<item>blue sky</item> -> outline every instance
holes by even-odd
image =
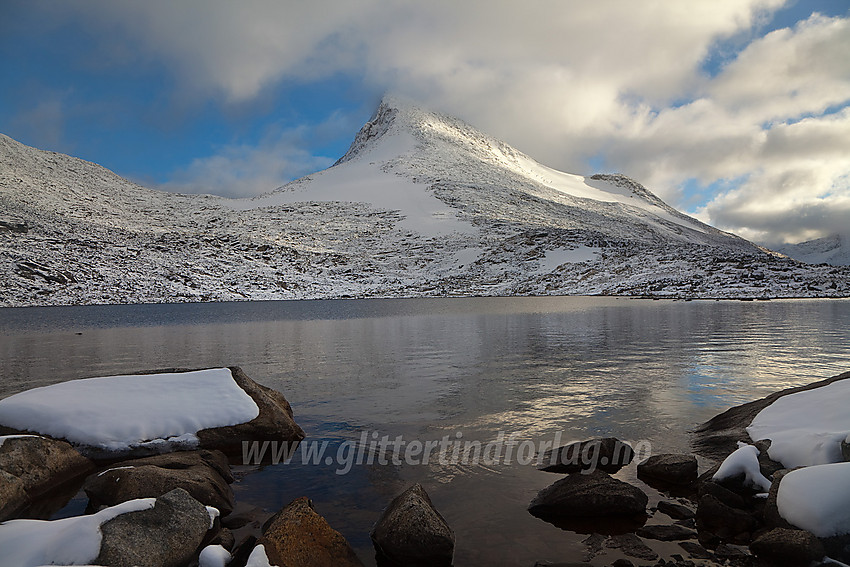
[[[294,2],[150,1],[146,2],[2,0],[0,12],[0,131],[26,144],[82,157],[153,188],[240,196],[257,194],[329,165],[342,154],[385,92],[397,92],[434,109],[456,115],[552,167],[580,174],[617,170],[636,178],[668,202],[722,228],[770,244],[822,236],[850,225],[850,1],[714,0],[683,2],[668,0],[539,1],[527,3],[376,0]]]

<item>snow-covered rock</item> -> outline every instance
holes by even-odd
[[[150,454],[198,447],[231,449],[240,446],[243,439],[258,440],[269,438],[292,441],[303,439],[303,433],[293,420],[291,408],[283,396],[250,380],[240,369],[235,367],[176,372],[99,377],[69,381],[25,391],[0,401],[0,427],[43,434],[68,441],[89,456],[114,458],[123,454]]]
[[[253,199],[229,199],[207,195],[178,195],[142,188],[94,164],[60,154],[35,150],[0,134],[0,219],[6,227],[27,227],[0,230],[0,305],[20,305],[452,295],[605,294],[665,297],[826,297],[850,295],[850,268],[803,265],[704,224],[673,209],[635,181],[620,175],[579,176],[556,171],[454,118],[420,109],[407,102],[387,98],[357,135],[348,152],[333,167],[292,182],[272,193]]]
[[[811,466],[792,471],[783,477],[778,489],[777,504],[780,515],[792,525],[809,531],[819,537],[826,538],[839,535],[850,534],[850,463],[834,463],[822,465]]]
[[[843,460],[841,445],[850,433],[850,380],[839,380],[825,386],[782,396],[757,414],[746,431],[754,441],[769,439],[771,443],[768,453],[772,460],[780,462],[788,468],[839,462]]]
[[[755,446],[744,444],[726,458],[712,477],[714,481],[720,482],[727,481],[741,477],[744,486],[764,491],[770,490],[771,482],[761,474],[758,458],[759,452]]]

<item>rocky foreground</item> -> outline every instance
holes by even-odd
[[[123,458],[107,458],[105,453],[28,430],[12,430],[2,422],[9,409],[0,405],[0,460],[0,533],[1,565],[88,564],[105,566],[234,567],[363,565],[347,541],[317,513],[308,497],[297,498],[271,517],[258,518],[240,509],[230,485],[234,480],[226,454],[243,441],[270,438],[297,443],[304,437],[284,396],[254,383],[237,368],[230,368],[233,379],[258,406],[257,416],[249,421],[195,432],[199,445],[192,450],[142,456],[138,451],[124,452]],[[850,521],[838,524],[838,533],[825,536],[794,526],[780,506],[782,483],[800,475],[768,457],[769,441],[752,442],[745,430],[761,411],[788,395],[821,388],[850,378],[850,372],[803,388],[790,389],[732,409],[704,424],[695,434],[695,449],[718,464],[701,474],[695,454],[658,454],[637,464],[637,477],[660,493],[663,498],[651,507],[645,490],[611,476],[633,463],[635,453],[629,445],[613,438],[594,439],[553,449],[541,457],[541,471],[565,476],[539,492],[527,508],[531,514],[564,529],[586,534],[584,563],[537,563],[539,567],[602,565],[714,566],[835,565],[831,560],[850,561]],[[416,483],[390,502],[371,532],[379,566],[451,566],[456,535],[433,505],[425,489]],[[89,499],[86,515],[51,521],[14,519],[21,517],[48,517],[81,487]],[[850,460],[850,445],[842,442],[843,459]],[[834,495],[840,506],[848,497],[840,491]]]

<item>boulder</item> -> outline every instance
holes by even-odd
[[[750,514],[742,510],[730,507],[712,495],[708,494],[700,498],[696,514],[697,528],[700,542],[709,545],[720,542],[748,543],[752,533],[758,526],[756,519]]]
[[[29,501],[23,480],[1,469],[0,470],[0,521],[13,518],[17,512],[26,507]]]
[[[202,504],[217,508],[224,517],[232,511],[234,504],[234,496],[229,484],[233,479],[226,456],[218,451],[201,450],[189,452],[172,453],[116,463],[107,470],[88,478],[83,487],[89,498],[89,509],[93,511],[100,508],[139,498],[157,497],[181,487]]]
[[[156,499],[153,508],[121,514],[101,525],[102,538],[99,556],[92,563],[113,567],[180,567],[188,563],[198,551],[211,525],[210,515],[205,506],[193,498],[185,491],[178,488]]]
[[[379,559],[390,565],[417,566],[451,566],[453,558],[455,541],[455,535],[445,520],[434,507],[427,493],[418,482],[393,499],[376,524],[371,533],[371,537]]]
[[[792,567],[804,567],[824,557],[825,553],[824,546],[816,536],[804,530],[775,528],[756,538],[750,545],[751,551],[760,559],[772,565]]]
[[[252,398],[259,408],[259,415],[247,423],[201,430],[197,434],[201,448],[218,449],[230,454],[242,454],[242,442],[264,441],[297,442],[303,439],[305,435],[303,431],[294,420],[290,404],[280,392],[264,386],[251,379],[238,366],[230,367],[235,382]]]
[[[649,484],[654,482],[679,486],[689,485],[696,481],[698,468],[696,457],[688,454],[659,454],[650,457],[637,465],[637,476]]]
[[[700,483],[698,493],[700,498],[706,495],[713,496],[726,505],[735,508],[744,510],[749,508],[748,502],[740,495],[711,480]]]
[[[575,474],[567,476],[539,492],[529,505],[529,511],[534,515],[544,519],[564,517],[631,517],[645,515],[648,497],[641,489],[616,479],[601,471],[596,471],[590,474]]]
[[[845,462],[850,462],[850,435],[848,437],[841,441],[841,451],[842,457]]]
[[[262,545],[271,564],[280,567],[362,567],[362,563],[344,537],[330,526],[323,517],[316,513],[310,500],[304,496],[295,500],[270,519],[262,537],[258,540],[257,545]]]
[[[615,438],[602,438],[573,443],[546,451],[539,459],[540,465],[538,470],[557,473],[573,473],[598,469],[610,473],[614,473],[630,463],[634,456],[634,451],[630,445]]]
[[[698,543],[687,541],[684,541],[677,543],[690,557],[698,559],[710,559],[713,554]]]
[[[0,475],[6,482],[0,483],[0,521],[11,518],[16,513],[47,493],[52,492],[79,479],[94,468],[94,463],[81,455],[68,443],[39,436],[24,435],[18,436],[0,437]]]
[[[650,525],[644,526],[636,531],[637,535],[643,538],[664,541],[678,541],[696,538],[697,532],[682,526],[673,524],[675,525]]]
[[[779,512],[777,502],[778,493],[780,485],[784,476],[790,472],[790,470],[781,470],[774,474],[772,484],[766,500],[763,512],[763,519],[766,526],[772,528],[781,528],[796,529],[782,517]]]
[[[716,416],[696,429],[693,445],[698,454],[708,457],[716,461],[721,461],[735,450],[739,441],[749,443],[751,440],[746,430],[757,414],[781,397],[798,392],[806,391],[828,385],[839,380],[850,379],[850,371],[818,382],[803,386],[791,388],[774,393],[764,398],[738,406],[732,408]]]

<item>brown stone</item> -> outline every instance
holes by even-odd
[[[267,556],[272,564],[281,567],[340,567],[353,566],[362,567],[362,563],[344,537],[330,526],[323,517],[316,513],[310,500],[304,496],[292,502],[271,519],[269,526],[257,543],[263,545]]]
[[[107,470],[87,478],[84,489],[90,500],[89,508],[93,510],[138,498],[158,497],[176,488],[182,488],[202,504],[217,508],[224,517],[232,511],[234,504],[234,495],[228,483],[233,481],[226,455],[218,451],[201,450],[189,452],[171,453],[116,463]]]
[[[823,558],[825,554],[824,546],[817,537],[807,531],[796,529],[775,528],[761,535],[752,542],[750,546],[751,551],[759,558],[767,561],[772,565],[792,567],[803,567]]]
[[[0,490],[0,520],[9,519],[14,514],[40,497],[80,478],[94,468],[94,464],[88,459],[79,454],[71,445],[66,442],[38,436],[27,435],[23,436],[7,438],[0,448],[0,470],[8,480]],[[21,490],[25,496],[21,499]]]

